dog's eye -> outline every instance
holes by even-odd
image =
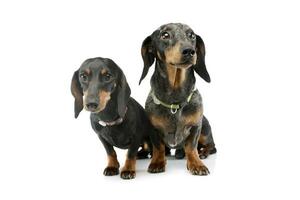
[[[189,34],[188,32],[188,37],[193,40],[197,39],[196,38],[196,35],[194,33],[190,32]]]
[[[170,34],[168,32],[164,32],[161,34],[161,38],[165,40],[165,39],[169,39],[170,38]]]
[[[107,81],[109,81],[111,79],[112,75],[108,73],[107,72],[104,76],[104,80]]]
[[[81,73],[83,74],[80,74],[80,79],[84,82],[86,82],[88,78],[86,74],[85,73]]]

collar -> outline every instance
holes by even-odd
[[[168,104],[158,99],[155,94],[153,90],[152,89],[151,95],[155,104],[158,105],[162,105],[164,107],[169,108],[171,113],[173,114],[177,114],[175,113],[182,107],[181,104]],[[189,103],[194,93],[197,89],[192,89],[194,90],[190,93],[185,102]]]
[[[127,108],[126,106],[124,117],[120,117],[117,119],[113,121],[107,122],[101,120],[100,119],[98,123],[102,126],[104,127],[107,126],[111,126],[118,125],[122,123],[127,112]]]

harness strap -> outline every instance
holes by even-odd
[[[154,92],[152,89],[151,95],[155,104],[165,106],[163,107],[169,108],[171,113],[174,114],[181,108],[180,104],[168,104],[158,99],[154,93]],[[195,88],[189,95],[186,100],[187,103],[189,103],[193,95],[196,90]]]

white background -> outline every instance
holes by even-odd
[[[0,199],[183,199],[272,199],[299,199],[300,166],[299,161],[299,122],[300,104],[299,86],[300,48],[299,7],[296,1],[159,1],[152,0],[131,2],[127,1],[59,1],[12,1],[0,2],[0,75],[1,102],[0,149]],[[135,180],[125,181],[118,177],[103,177],[102,172],[106,164],[106,158],[104,149],[90,125],[88,112],[82,112],[76,121],[73,116],[73,99],[70,92],[71,75],[86,58],[99,56],[112,58],[124,71],[132,90],[132,96],[143,105],[149,90],[149,76],[138,86],[143,64],[140,54],[140,47],[143,39],[161,25],[170,22],[182,22],[191,26],[205,41],[207,54],[206,62],[212,81],[209,85],[197,77],[197,86],[203,97],[205,113],[212,126],[218,153],[204,161],[212,172],[208,177],[192,176],[187,172],[184,161],[168,160],[166,173],[154,175],[146,172],[149,160],[137,162],[137,176]],[[117,150],[119,161],[123,165],[126,151]]]

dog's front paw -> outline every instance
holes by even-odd
[[[208,175],[210,173],[208,169],[205,165],[198,165],[192,164],[187,167],[191,174],[194,175],[201,175],[199,176]]]
[[[131,179],[135,178],[136,174],[136,172],[134,171],[129,171],[125,170],[127,171],[121,171],[121,175],[120,175],[122,179]]]
[[[103,174],[106,176],[112,176],[120,174],[119,173],[119,169],[115,167],[106,167],[104,170]]]
[[[151,173],[160,173],[165,171],[165,163],[163,162],[159,162],[157,163],[151,163],[148,168],[148,172]]]

